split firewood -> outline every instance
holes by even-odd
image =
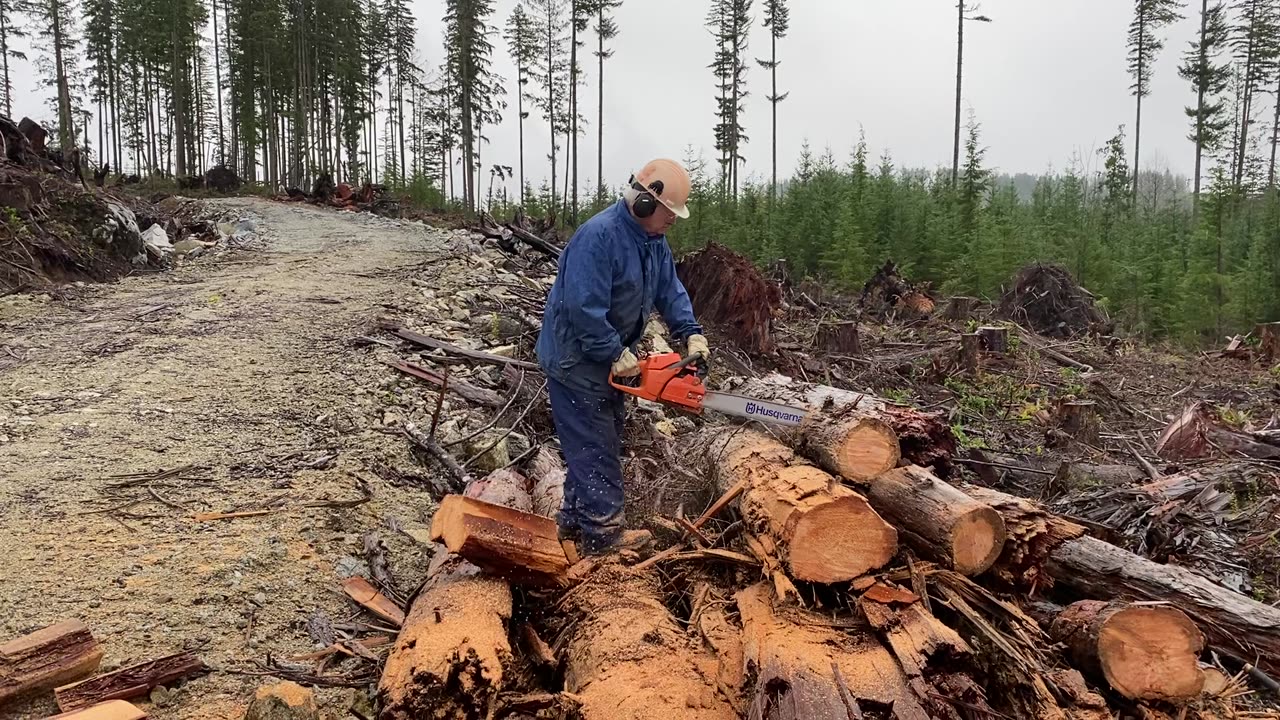
[[[1087,600],[1074,603],[1058,614],[1051,627],[1053,637],[1066,645],[1076,666],[1106,681],[1108,685],[1130,700],[1157,700],[1178,703],[1192,700],[1200,696],[1204,683],[1204,675],[1198,665],[1198,659],[1204,645],[1204,636],[1187,615],[1174,607]]]
[[[940,413],[927,413],[894,405],[872,395],[823,385],[804,383],[773,372],[763,377],[745,380],[732,389],[734,393],[799,407],[806,407],[827,413],[843,411],[847,408],[870,415],[884,423],[897,437],[901,458],[910,463],[931,468],[945,477],[951,466],[951,459],[955,452],[956,442],[948,424]],[[869,467],[855,473],[858,477],[840,474],[851,479],[869,479],[895,466],[891,464],[871,473]],[[883,457],[878,450],[876,456]]]
[[[864,633],[855,635],[841,633],[820,617],[775,606],[768,584],[757,584],[738,592],[735,597],[742,626],[742,654],[751,684],[744,689],[750,706],[747,716],[777,720],[785,718],[816,718],[846,720],[851,716],[843,697],[843,690],[857,701],[893,708],[889,717],[899,720],[925,720],[931,717],[909,685],[909,679],[891,652],[875,637]],[[833,663],[840,672],[837,679]]]
[[[832,476],[801,459],[789,448],[765,434],[744,429],[726,431],[721,429],[697,439],[696,451],[704,458],[723,492],[741,483],[744,489],[736,502],[744,521],[751,531],[769,542],[768,553],[776,553],[794,579],[830,584],[850,580],[885,565],[897,550],[897,532],[874,511],[863,496],[840,484]]]
[[[512,582],[554,587],[564,584],[570,564],[559,541],[556,522],[549,518],[460,495],[450,495],[445,498],[433,517],[431,531],[432,539],[443,543],[453,552],[496,575]]]
[[[717,658],[699,647],[663,606],[658,580],[652,570],[640,571],[614,563],[604,564],[565,597],[566,612],[577,619],[565,646],[566,665],[565,690],[581,700],[580,717],[584,720],[601,720],[655,718],[680,718],[690,720],[728,720],[739,717],[728,700],[718,689]]]
[[[31,691],[48,689],[87,677],[98,669],[103,653],[88,627],[80,620],[67,620],[0,644],[0,704]]]
[[[381,720],[414,720],[424,716],[447,717],[485,717],[498,694],[505,688],[513,654],[509,639],[509,625],[513,610],[512,590],[506,581],[482,574],[481,569],[438,544],[426,578],[412,603],[397,640],[386,660],[377,693],[383,710]],[[496,500],[501,487],[501,497],[516,510],[531,510],[533,505],[529,494],[515,495],[496,483],[474,484],[466,490],[479,500]]]
[[[1155,447],[1156,452],[1162,459],[1179,460],[1200,458],[1221,452],[1233,457],[1247,457],[1257,459],[1280,459],[1280,445],[1271,444],[1242,432],[1221,426],[1203,402],[1196,402],[1189,407],[1163,431]]]
[[[145,712],[125,700],[112,700],[94,706],[69,712],[65,712],[49,718],[48,720],[144,720],[147,716]]]
[[[405,618],[404,612],[393,602],[379,591],[364,577],[354,576],[347,579],[342,583],[343,591],[354,601],[375,615],[399,627],[403,625]]]
[[[987,570],[999,556],[1005,543],[1005,524],[999,514],[988,505],[976,501],[917,465],[894,469],[868,482],[867,496],[873,508],[897,527],[901,537],[918,552],[930,559],[966,575],[975,576]]]
[[[1246,657],[1259,657],[1258,666],[1270,673],[1280,672],[1280,610],[1215,584],[1201,575],[1181,567],[1160,564],[1086,535],[1084,527],[1055,515],[1029,501],[986,488],[964,486],[963,492],[990,505],[1004,518],[1007,531],[1006,548],[991,570],[997,577],[1014,586],[1042,589],[1056,583],[1068,587],[1085,599],[1141,601],[1163,601],[1184,613],[1204,632],[1211,646],[1232,649]]]
[[[181,652],[138,664],[75,683],[58,687],[55,691],[55,697],[59,708],[65,712],[86,708],[111,700],[126,700],[147,695],[154,688],[161,685],[169,685],[175,681],[205,672],[208,668],[200,658],[189,652]]]

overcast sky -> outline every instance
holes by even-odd
[[[873,157],[888,149],[900,166],[949,166],[951,156],[955,58],[955,4],[950,0],[791,0],[790,34],[779,42],[778,88],[791,94],[779,107],[779,172],[783,177],[793,169],[806,138],[817,153],[829,145],[843,162],[863,127]],[[1097,167],[1096,150],[1125,123],[1131,149],[1134,103],[1127,86],[1125,38],[1133,3],[1119,0],[984,0],[979,9],[994,22],[967,24],[964,107],[977,113],[989,164],[1003,172],[1038,172],[1065,167],[1076,156],[1091,169]],[[629,172],[655,156],[682,158],[688,146],[713,159],[714,81],[708,68],[715,47],[704,22],[708,0],[625,0],[615,14],[621,31],[605,69],[605,175],[610,186],[624,182]],[[1190,174],[1194,156],[1183,108],[1195,98],[1176,72],[1179,58],[1198,28],[1198,4],[1167,33],[1167,44],[1156,65],[1151,97],[1144,102],[1143,165]],[[746,174],[764,178],[769,174],[768,72],[753,63],[748,73]],[[428,68],[439,65],[444,0],[414,0],[422,57]],[[581,184],[595,183],[596,58],[590,56],[584,113],[593,120],[580,148]],[[485,130],[492,140],[481,160],[517,165],[515,96],[508,96],[511,106],[501,128]],[[547,174],[548,127],[535,112],[526,125],[526,172],[536,183]],[[39,91],[28,81],[19,82],[14,115],[52,116]],[[761,0],[757,0],[749,50],[752,57],[768,57],[769,38],[759,19]],[[502,40],[496,37],[495,70],[514,86],[515,71]],[[495,25],[504,26],[517,0],[496,0]]]

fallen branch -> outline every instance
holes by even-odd
[[[65,712],[81,709],[111,700],[126,700],[147,695],[154,688],[161,685],[169,685],[178,680],[202,673],[209,670],[200,658],[189,652],[181,652],[124,668],[79,682],[57,688],[54,693],[59,709]]]

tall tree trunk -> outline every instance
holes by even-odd
[[[550,151],[551,169],[551,196],[548,210],[554,214],[556,209],[556,156],[554,86],[554,73],[553,42],[555,29],[551,15],[550,7],[548,7],[547,30],[547,58],[548,118],[551,134],[551,147]]]
[[[520,81],[524,79],[526,70],[522,64],[518,67],[517,82],[518,124],[519,147],[520,207],[524,206],[526,202],[525,191],[525,164],[524,136],[523,87]]]
[[[1137,76],[1136,103],[1136,113],[1134,135],[1134,155],[1132,171],[1133,175],[1132,184],[1132,202],[1136,211],[1138,201],[1138,185],[1140,154],[1141,120],[1142,99],[1146,89],[1144,80],[1146,61],[1145,27],[1146,15],[1139,9]]]
[[[603,139],[604,61],[605,57],[604,48],[604,4],[598,8],[598,27],[600,31],[598,35],[598,55],[599,65],[598,98],[597,137],[598,142],[597,155],[597,206],[603,206],[605,194],[603,176]]]
[[[1193,184],[1193,221],[1199,218],[1201,188],[1202,184],[1202,165],[1204,146],[1203,137],[1204,129],[1205,95],[1206,88],[1203,77],[1206,71],[1208,63],[1208,50],[1206,43],[1208,24],[1208,6],[1209,0],[1202,0],[1199,55],[1198,59],[1197,100],[1197,108],[1194,179]]]
[[[215,54],[216,98],[218,129],[218,163],[226,163],[225,155],[226,151],[223,120],[222,95],[223,91],[218,28],[218,0],[211,0],[213,27],[213,42]]]
[[[570,210],[570,219],[573,224],[577,225],[578,205],[578,145],[579,139],[578,120],[579,116],[578,99],[578,67],[577,54],[578,46],[577,39],[578,25],[577,21],[580,3],[585,0],[571,0],[571,11],[570,94],[570,120],[571,146],[566,148],[567,152],[571,151],[572,161],[572,183],[566,182],[566,188],[572,188]]]
[[[777,108],[779,101],[777,90],[776,75],[777,62],[776,57],[776,44],[777,36],[771,27],[771,86],[772,96],[771,100],[772,110],[772,136],[771,149],[772,177],[770,201],[770,217],[771,221],[773,208],[776,203],[777,189]]]
[[[1275,108],[1275,114],[1273,120],[1273,126],[1271,144],[1271,150],[1268,177],[1268,187],[1271,188],[1275,187],[1277,148],[1277,144],[1280,139],[1280,80],[1278,80]]]
[[[66,152],[71,148],[75,140],[74,120],[72,114],[70,91],[63,55],[63,40],[61,8],[56,0],[50,0],[50,8],[55,60],[55,69],[58,99],[60,147]]]
[[[12,117],[12,91],[9,64],[9,50],[8,43],[9,33],[7,12],[0,13],[0,61],[3,65],[3,90],[4,112],[6,117]]]
[[[954,122],[953,155],[953,164],[951,176],[951,182],[954,189],[958,181],[959,157],[960,151],[961,111],[964,26],[965,0],[959,0],[958,5],[957,39],[956,84]]]
[[[174,143],[176,153],[176,175],[181,178],[188,174],[186,151],[187,144],[185,114],[185,98],[181,88],[183,80],[180,68],[178,32],[178,12],[172,12],[172,22],[170,47],[171,65],[170,69],[171,85],[171,99],[173,110],[173,122],[175,134]]]

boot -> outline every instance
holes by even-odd
[[[646,530],[626,530],[621,533],[616,541],[611,545],[588,550],[587,555],[603,555],[625,551],[639,551],[651,544],[653,539],[651,531]]]

